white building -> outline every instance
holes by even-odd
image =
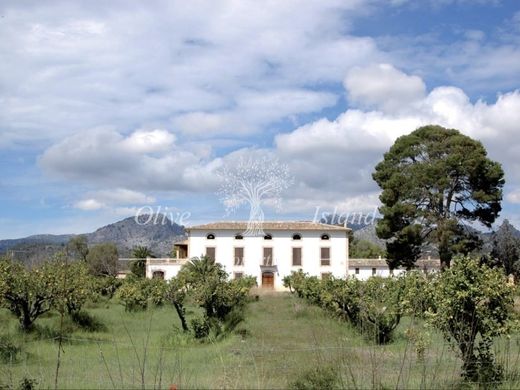
[[[388,277],[392,275],[398,275],[406,271],[402,268],[390,270],[386,261],[386,259],[378,258],[380,259],[349,259],[349,267],[348,274],[361,280],[366,280],[371,277],[374,276]],[[429,259],[421,259],[417,260],[416,265],[417,269],[426,273],[435,272],[440,270],[440,259]]]
[[[176,259],[147,259],[147,277],[162,277],[169,279],[175,276],[183,264],[192,257],[209,256],[222,265],[232,278],[238,278],[245,275],[256,277],[258,286],[269,288],[283,289],[283,278],[300,269],[307,273],[321,278],[330,275],[340,278],[346,277],[348,268],[348,228],[311,222],[263,222],[262,227],[265,234],[258,236],[244,236],[243,232],[247,230],[247,222],[218,222],[186,228],[188,239],[175,245],[177,253]]]

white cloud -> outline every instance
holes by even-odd
[[[141,196],[134,192],[128,192],[126,189],[158,191],[198,191],[212,186],[214,182],[211,172],[215,163],[210,161],[211,148],[203,145],[196,145],[190,148],[174,144],[174,138],[169,136],[167,132],[155,130],[148,132],[139,130],[125,137],[116,131],[104,128],[76,134],[48,148],[39,159],[40,166],[49,174],[70,180],[111,188],[117,187],[124,188],[111,194],[107,191],[100,193],[104,201],[119,197],[136,199]],[[165,141],[164,145],[158,141]]]
[[[175,140],[175,136],[166,130],[160,129],[150,131],[142,130],[136,131],[133,133],[122,142],[122,146],[131,153],[147,153],[165,151],[172,147]]]
[[[0,115],[6,125],[0,136],[0,146],[27,143],[39,145],[55,142],[82,130],[107,125],[122,129],[165,127],[175,124],[185,133],[209,136],[236,131],[241,136],[261,131],[263,126],[297,115],[318,111],[336,101],[334,95],[325,91],[327,83],[339,81],[349,68],[367,61],[377,61],[381,55],[371,39],[344,34],[350,20],[364,11],[371,0],[334,0],[328,3],[291,1],[271,1],[259,3],[255,1],[189,2],[180,1],[158,1],[153,7],[117,1],[93,5],[89,3],[40,3],[29,6],[14,1],[3,6],[4,21],[0,25],[0,56],[5,59],[0,65],[0,81],[2,92]]]
[[[103,208],[106,207],[103,203],[101,203],[95,199],[85,199],[75,203],[74,207],[82,210],[89,211],[98,210]]]
[[[365,194],[376,193],[377,188],[371,177],[374,167],[398,136],[409,133],[422,125],[435,124],[457,129],[474,138],[481,140],[487,148],[491,157],[505,165],[506,181],[513,186],[520,186],[520,165],[517,161],[520,150],[520,144],[518,136],[520,119],[520,91],[515,91],[499,96],[494,104],[489,104],[483,101],[471,102],[468,97],[461,89],[453,87],[438,87],[419,99],[419,94],[395,111],[373,110],[365,111],[353,109],[348,109],[334,120],[320,119],[300,127],[289,133],[278,135],[276,139],[276,150],[290,165],[300,182],[300,187],[297,192],[308,203],[301,200],[300,204],[318,204],[325,201],[338,205],[343,204],[349,207],[362,207],[351,202],[355,199],[368,199]],[[391,80],[386,80],[386,89],[394,92],[403,81],[403,77],[396,77]],[[515,200],[517,195],[509,195],[506,200]],[[376,103],[382,107],[386,107],[385,100]],[[393,101],[394,97],[390,93],[389,100]],[[414,81],[418,86],[422,83]],[[374,203],[368,201],[367,206]]]
[[[380,109],[386,112],[390,112],[402,109],[424,98],[426,88],[424,83],[420,77],[407,75],[396,69],[391,64],[379,64],[365,67],[356,67],[349,71],[344,81],[345,88],[347,89],[349,100],[364,107]]]
[[[515,190],[508,192],[505,197],[507,201],[513,204],[520,204],[520,189],[515,189]]]

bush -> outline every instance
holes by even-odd
[[[111,299],[122,285],[123,281],[113,276],[104,276],[95,278],[94,285],[94,289],[99,295],[108,298],[106,299]]]
[[[122,304],[125,308],[125,311],[130,312],[140,311],[146,309],[148,305],[148,300],[142,285],[141,283],[128,281],[123,284],[117,291],[117,297]]]
[[[21,347],[13,342],[9,336],[3,335],[0,338],[0,362],[5,363],[13,363],[17,361],[18,357],[21,352]]]
[[[148,306],[150,304],[157,306],[163,305],[166,300],[168,289],[167,283],[161,279],[141,279],[128,277],[118,291],[117,295],[122,304],[125,306],[125,310],[130,312],[134,311],[145,310]]]
[[[106,326],[97,318],[84,311],[80,311],[78,312],[73,312],[71,315],[71,319],[77,326],[83,330],[90,332],[106,331]]]
[[[506,283],[506,279],[501,269],[492,269],[485,265],[481,265],[478,260],[467,257],[457,257],[450,268],[441,273],[432,283],[432,292],[433,296],[432,305],[427,314],[431,323],[444,333],[445,338],[457,348],[463,361],[462,374],[465,379],[482,383],[499,381],[503,375],[502,368],[496,363],[492,349],[492,339],[498,335],[508,334],[513,316],[513,288]]]
[[[392,338],[394,329],[398,326],[402,315],[402,304],[403,286],[402,279],[398,278],[392,278],[372,277],[362,284],[360,298],[360,325],[362,330],[368,338],[379,344],[384,344],[389,342]]]
[[[191,327],[193,334],[193,336],[197,339],[204,339],[208,337],[209,336],[211,327],[210,326],[210,322],[208,318],[206,317],[202,317],[204,318],[195,318],[191,320]]]
[[[289,384],[289,389],[306,390],[310,390],[319,389],[323,390],[332,389],[337,389],[341,388],[340,383],[340,378],[337,372],[333,368],[327,367],[317,367],[304,373],[296,380]]]

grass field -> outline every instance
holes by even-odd
[[[106,331],[88,332],[71,329],[63,345],[58,380],[59,388],[169,388],[172,384],[179,388],[285,388],[304,373],[317,367],[332,370],[339,375],[339,386],[346,388],[460,388],[459,371],[460,361],[439,335],[432,331],[422,360],[418,358],[415,345],[405,334],[411,320],[404,319],[397,330],[394,342],[386,346],[378,346],[368,342],[347,324],[331,317],[318,308],[310,306],[289,294],[262,295],[248,307],[245,322],[240,325],[237,333],[215,343],[200,344],[179,335],[177,318],[171,307],[154,308],[140,313],[126,313],[121,305],[111,302],[89,307],[87,311],[103,322]],[[17,324],[7,311],[0,311],[1,333],[9,335],[23,345],[23,352],[18,362],[0,365],[0,385],[16,387],[23,377],[35,379],[41,388],[54,387],[58,348],[57,342],[53,339],[60,320],[56,313],[38,320],[40,331],[25,337],[17,331]],[[519,363],[519,337],[497,341],[496,348],[497,355],[510,373]],[[519,387],[520,383],[514,377],[502,385],[504,388]]]

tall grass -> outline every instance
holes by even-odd
[[[307,383],[333,383],[332,387],[345,388],[461,388],[460,371],[461,361],[442,336],[432,330],[423,347],[418,348],[416,338],[410,336],[409,328],[421,326],[419,322],[406,317],[396,330],[393,343],[381,346],[368,341],[347,323],[332,317],[323,311],[287,294],[261,296],[259,301],[251,303],[246,312],[245,320],[231,336],[213,343],[201,343],[189,338],[182,338],[179,323],[173,309],[168,307],[152,308],[144,312],[128,313],[121,306],[111,302],[92,305],[86,310],[104,325],[91,332],[66,323],[67,332],[63,339],[58,384],[62,388],[179,388],[286,388]],[[25,336],[16,331],[16,322],[4,311],[0,311],[1,333],[8,334],[14,344],[20,346],[21,350],[16,360],[0,363],[0,385],[16,388],[24,378],[35,380],[40,388],[54,387],[57,344],[55,337],[60,318],[55,312],[38,321],[38,326],[49,331]],[[495,345],[496,356],[507,372],[507,381],[499,385],[505,388],[520,387],[518,364],[520,360],[520,336],[499,339]],[[198,316],[198,308],[191,307],[188,311],[192,317]]]

